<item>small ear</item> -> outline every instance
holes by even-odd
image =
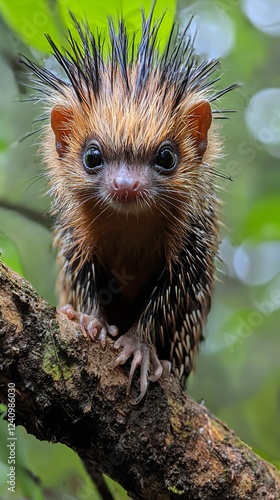
[[[67,139],[71,132],[71,124],[73,121],[73,116],[72,111],[62,106],[55,106],[51,112],[51,126],[53,131],[55,135],[56,146],[56,150],[59,156],[59,157],[63,157],[67,150]]]
[[[207,134],[210,127],[212,121],[212,117],[211,106],[206,100],[196,105],[189,111],[190,121],[190,132],[197,146],[198,157],[202,158],[206,150],[207,146]]]

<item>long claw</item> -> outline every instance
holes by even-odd
[[[171,362],[166,360],[160,360],[162,367],[163,367],[162,378],[167,378],[171,371],[171,366],[172,368]]]
[[[105,349],[106,343],[107,332],[105,327],[103,327],[100,332],[99,336],[99,340],[101,345],[103,349]]]
[[[156,369],[156,370],[153,374],[149,375],[149,379],[151,382],[155,382],[159,380],[161,378],[163,371],[163,367],[161,366]]]
[[[147,346],[144,346],[145,350],[143,354],[142,363],[141,362],[140,383],[140,393],[134,402],[131,403],[134,405],[138,405],[144,397],[147,391],[148,385],[148,372],[149,368],[150,356],[149,350]]]
[[[94,324],[93,320],[88,322],[87,317],[85,314],[80,314],[79,318],[78,319],[84,336],[90,336],[91,339],[94,340],[97,332],[96,328],[93,326]]]
[[[119,365],[123,365],[127,361],[130,356],[125,355],[127,354],[121,353],[115,360],[112,365],[112,368],[114,368],[118,366]]]
[[[153,368],[153,374],[149,376],[149,380],[153,382],[155,382],[159,380],[159,379],[162,375],[163,371],[163,367],[161,363],[155,353],[153,352],[151,355],[151,364]]]
[[[126,394],[128,395],[130,391],[131,385],[134,375],[136,369],[140,364],[141,366],[141,371],[142,369],[142,356],[140,351],[136,351],[136,353],[135,353],[132,361],[130,370],[128,383],[127,385]]]

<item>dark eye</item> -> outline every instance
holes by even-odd
[[[90,146],[86,151],[84,154],[83,158],[83,162],[85,169],[88,173],[93,173],[93,171],[99,167],[103,167],[103,158],[101,153],[98,147],[96,146]]]
[[[165,172],[171,171],[176,167],[177,161],[177,156],[175,152],[173,151],[172,147],[168,145],[164,145],[158,152],[155,158],[154,163],[155,167],[156,167],[161,171],[167,171]]]

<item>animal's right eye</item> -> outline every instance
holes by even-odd
[[[91,145],[85,152],[83,158],[83,164],[86,171],[91,174],[93,173],[98,169],[103,166],[104,162],[100,149],[96,146]]]

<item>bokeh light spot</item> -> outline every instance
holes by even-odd
[[[265,33],[274,36],[280,36],[280,4],[279,0],[244,0],[242,5],[243,11],[250,21],[256,28]]]
[[[191,15],[195,15],[188,32],[195,37],[194,47],[196,53],[208,59],[213,59],[223,57],[230,53],[234,45],[235,37],[235,27],[230,17],[226,14],[224,10],[220,9],[216,5],[209,6],[209,2],[199,2],[192,4],[191,8],[186,8],[181,11],[179,19],[181,25],[183,29],[189,22]]]

